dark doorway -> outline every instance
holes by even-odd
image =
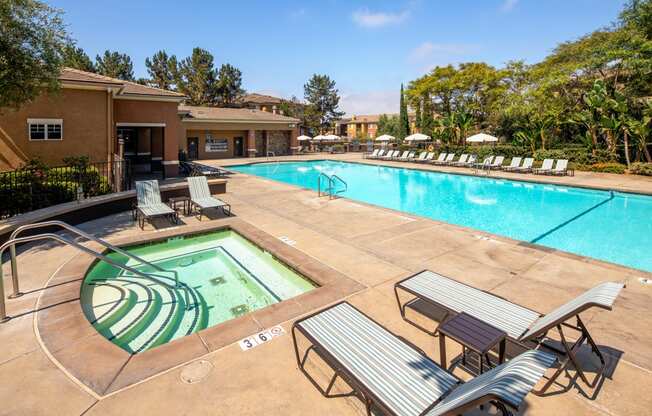
[[[188,160],[195,160],[199,158],[198,151],[199,143],[199,139],[196,137],[191,137],[187,138],[187,154]]]
[[[244,155],[244,138],[242,137],[235,137],[234,140],[234,156],[237,157],[243,157]]]

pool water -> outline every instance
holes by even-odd
[[[259,176],[310,189],[317,190],[317,179],[320,173],[335,174],[347,182],[348,189],[340,195],[351,199],[480,230],[573,253],[652,272],[652,197],[641,195],[534,183],[486,177],[460,175],[346,162],[326,161],[266,163],[229,167],[236,171]]]
[[[81,301],[86,316],[98,331],[117,345],[132,353],[140,352],[303,293],[315,287],[312,283],[232,230],[225,230],[196,236],[172,238],[165,241],[128,248],[128,251],[164,269],[164,273],[117,253],[108,254],[110,258],[146,273],[151,273],[169,285],[160,284],[99,261],[89,270],[82,286]],[[181,288],[175,288],[172,270],[177,271]]]

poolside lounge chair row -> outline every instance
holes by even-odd
[[[168,205],[162,202],[160,190],[157,180],[136,181],[136,204],[133,210],[133,216],[142,230],[146,222],[158,217],[166,217],[175,223],[179,223],[178,212]],[[211,195],[206,176],[194,176],[187,179],[190,197],[190,208],[198,212],[199,221],[201,219],[205,210],[216,208],[221,209],[224,214],[230,216],[231,214],[231,205]]]
[[[481,162],[477,162],[477,156],[473,154],[462,154],[455,161],[456,153],[440,153],[436,159],[434,157],[434,152],[421,152],[417,157],[415,151],[405,151],[401,154],[400,150],[390,150],[386,152],[380,148],[365,157],[372,159],[389,160],[432,164],[440,166],[469,167],[469,168],[502,170],[510,172],[542,174],[559,175],[573,174],[572,170],[568,169],[568,160],[564,159],[560,159],[555,162],[553,159],[545,159],[540,168],[533,168],[534,159],[530,157],[525,158],[519,157],[513,157],[509,165],[504,165],[505,156],[488,156]]]
[[[341,302],[296,321],[291,329],[296,357],[299,368],[323,396],[330,398],[356,396],[365,404],[369,416],[373,410],[389,415],[455,415],[488,403],[492,404],[504,415],[511,414],[509,409],[518,410],[527,395],[556,362],[556,357],[542,350],[544,338],[550,329],[558,329],[566,358],[537,394],[543,394],[568,367],[573,365],[583,381],[594,388],[606,367],[605,360],[578,314],[594,307],[610,310],[624,285],[610,282],[603,283],[547,314],[543,315],[494,295],[426,270],[405,279],[395,284],[396,297],[403,320],[432,335],[435,333],[406,318],[406,307],[423,314],[423,304],[437,307],[447,312],[442,321],[449,315],[464,312],[505,332],[510,341],[522,346],[533,340],[537,349],[527,351],[466,382],[460,379],[429,358],[426,353],[405,339],[395,334],[347,302]],[[319,356],[335,372],[324,389],[310,374],[306,368],[306,362],[311,352]],[[586,343],[602,364],[593,381],[589,382],[575,354]],[[347,393],[331,393],[332,388],[339,377],[352,389]],[[581,334],[573,344],[565,338],[563,329],[573,328]],[[298,333],[308,340],[309,345],[301,355],[299,350]],[[413,299],[401,304],[398,289],[412,295]],[[578,324],[572,325],[566,322],[575,318]]]

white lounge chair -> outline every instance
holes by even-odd
[[[327,398],[356,396],[364,402],[367,415],[376,414],[410,416],[435,416],[460,414],[468,410],[491,403],[504,415],[510,414],[508,408],[518,410],[525,398],[556,360],[553,355],[542,351],[526,351],[508,362],[492,369],[466,382],[462,381],[429,358],[425,353],[403,338],[396,335],[347,302],[341,302],[310,315],[295,322],[292,327],[293,344],[298,367],[321,394]],[[334,372],[327,387],[322,387],[308,370],[315,367],[305,365],[311,353],[320,357]],[[337,378],[341,378],[353,390],[349,392],[331,392]],[[300,351],[299,337],[306,339],[300,343],[304,350]]]
[[[477,155],[471,154],[465,163],[461,163],[454,166],[463,167],[473,167],[477,161]]]
[[[149,180],[145,181],[136,181],[136,196],[137,198],[133,213],[134,218],[138,223],[142,230],[146,220],[150,222],[152,218],[161,217],[167,217],[178,224],[178,216],[177,212],[167,205],[162,202],[158,182],[157,180]]]
[[[551,173],[553,165],[554,160],[552,159],[544,159],[544,160],[541,167],[539,168],[534,168],[533,171],[534,174],[547,174]]]
[[[410,152],[406,150],[398,157],[396,157],[396,160],[403,161],[407,161],[408,157]]]
[[[434,158],[434,152],[428,152],[425,158],[423,159],[416,160],[415,162],[420,163],[430,163]]]
[[[423,151],[425,152],[421,152],[418,157],[414,158],[411,159],[412,162],[418,162],[422,161],[427,157],[428,153],[428,152]]]
[[[438,159],[432,160],[431,164],[437,164],[442,163],[444,162],[448,154],[446,153],[440,153],[437,158]]]
[[[558,159],[555,166],[550,173],[554,175],[567,175],[568,173],[568,160],[564,159]]]
[[[579,315],[583,312],[594,307],[609,310],[624,287],[622,283],[608,282],[600,284],[545,315],[511,302],[505,299],[433,272],[425,270],[395,284],[395,294],[402,317],[408,322],[420,329],[432,335],[436,332],[406,317],[405,310],[409,308],[428,317],[435,315],[428,312],[433,307],[437,310],[444,310],[446,315],[464,312],[495,327],[504,331],[512,341],[525,346],[528,341],[540,345],[550,329],[557,329],[567,358],[539,392],[542,393],[572,364],[584,382],[593,388],[606,367],[606,362]],[[600,360],[602,365],[596,372],[595,378],[591,383],[587,378],[582,367],[575,354],[585,343]],[[569,328],[579,332],[580,336],[576,341],[568,340],[563,331]],[[399,295],[399,290],[410,294],[412,299],[402,304]],[[572,325],[567,322],[575,319],[578,325]]]
[[[433,161],[433,164],[438,165],[446,165],[453,161],[455,157],[455,153],[451,153],[447,154],[444,160],[440,162],[441,161]]]
[[[504,156],[496,156],[494,160],[488,167],[491,169],[501,169],[502,165],[504,161]]]
[[[381,149],[374,149],[372,153],[368,154],[366,153],[364,154],[364,158],[371,158],[371,159],[375,158],[378,154],[380,150]]]
[[[453,161],[447,164],[450,166],[459,166],[463,165],[467,162],[469,155],[467,154],[462,154],[457,161]]]
[[[514,168],[509,170],[520,173],[524,173],[531,172],[534,160],[534,159],[530,157],[531,158],[526,158],[523,160],[523,164],[519,167]]]
[[[205,209],[220,208],[225,215],[231,216],[231,205],[218,198],[216,198],[211,195],[209,186],[206,177],[202,176],[198,176],[196,177],[189,177],[187,178],[191,200],[191,208],[195,208],[199,214],[199,221],[201,219]]]
[[[493,154],[492,156],[489,156],[484,159],[483,162],[474,164],[473,167],[478,169],[487,168],[492,164],[494,158]]]
[[[389,150],[385,156],[381,157],[381,159],[386,160],[390,160],[399,155],[400,151],[396,150],[397,151]]]
[[[504,166],[503,165],[502,170],[506,171],[510,171],[515,168],[517,168],[520,166],[522,159],[522,157],[513,157],[511,160],[510,164],[508,166]]]

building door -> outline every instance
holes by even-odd
[[[187,154],[188,160],[195,160],[199,158],[198,152],[199,140],[197,137],[190,137],[188,138],[187,139]]]
[[[234,140],[234,156],[237,157],[243,157],[244,155],[244,138],[242,137],[235,137]]]

